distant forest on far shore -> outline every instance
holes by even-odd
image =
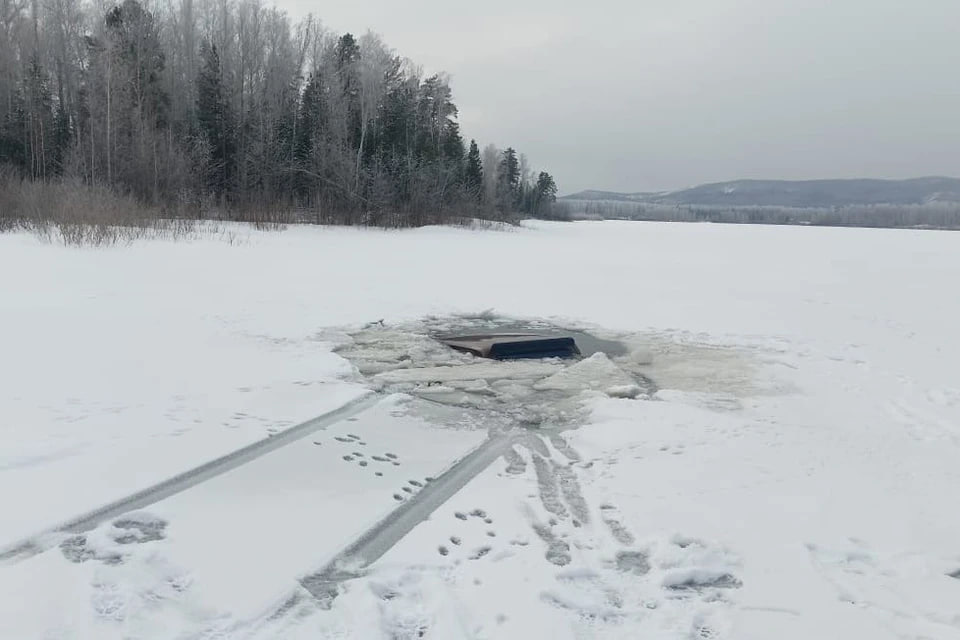
[[[643,221],[706,222],[720,223],[885,228],[960,230],[960,204],[936,203],[916,205],[853,205],[831,208],[795,208],[775,206],[746,206],[730,207],[718,205],[660,205],[627,203],[615,201],[589,201],[561,200],[552,210],[552,217],[564,220],[594,220],[613,219]]]
[[[562,197],[551,214],[566,219],[622,219],[656,221],[705,222],[749,224],[802,225],[934,229],[960,229],[960,179],[943,177],[926,177],[903,180],[853,179],[796,181],[776,180],[745,180],[707,184],[672,192],[650,192],[628,193],[586,191]]]

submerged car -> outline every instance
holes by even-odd
[[[498,333],[488,334],[440,337],[440,342],[458,351],[481,357],[499,360],[518,359],[567,358],[579,357],[581,353],[574,339],[568,336],[554,336],[524,333]]]

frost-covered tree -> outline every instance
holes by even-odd
[[[122,0],[108,4],[69,0],[0,0],[0,168],[37,181],[68,176],[134,196],[146,204],[193,211],[214,202],[221,213],[239,216],[289,216],[292,211],[312,221],[398,225],[423,224],[461,215],[494,215],[506,219],[515,217],[528,187],[517,153],[510,149],[503,194],[498,192],[503,156],[495,147],[465,146],[449,79],[444,73],[425,76],[415,64],[400,57],[376,35],[331,34],[312,15],[293,25],[285,13],[258,0],[180,0],[168,3]]]
[[[232,138],[234,127],[229,104],[226,98],[219,55],[216,45],[204,39],[200,47],[200,68],[197,78],[197,95],[196,116],[201,135],[209,150],[207,162],[208,172],[208,184],[215,194],[220,197],[227,195],[230,189],[234,154]]]
[[[484,177],[482,163],[479,148],[475,140],[471,139],[464,172],[464,187],[468,194],[478,201],[482,198]]]

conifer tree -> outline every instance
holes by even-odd
[[[479,148],[475,140],[471,139],[470,145],[466,160],[466,165],[464,175],[464,187],[467,193],[473,198],[479,202],[481,198],[483,183],[483,170]]]

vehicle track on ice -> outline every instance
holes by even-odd
[[[71,534],[82,533],[95,528],[104,521],[138,509],[144,508],[246,464],[311,434],[372,408],[383,396],[373,392],[366,393],[330,411],[270,437],[262,439],[134,493],[75,517],[51,528],[0,550],[0,562],[25,559],[43,552],[57,543],[56,534]]]
[[[387,553],[397,543],[474,478],[507,452],[516,443],[530,437],[529,433],[521,432],[493,433],[482,444],[449,467],[414,496],[395,509],[382,520],[362,534],[320,569],[299,579],[301,586],[322,605],[329,606],[337,595],[340,583],[360,576],[361,572]],[[295,594],[273,616],[280,616],[299,602],[303,594]]]

